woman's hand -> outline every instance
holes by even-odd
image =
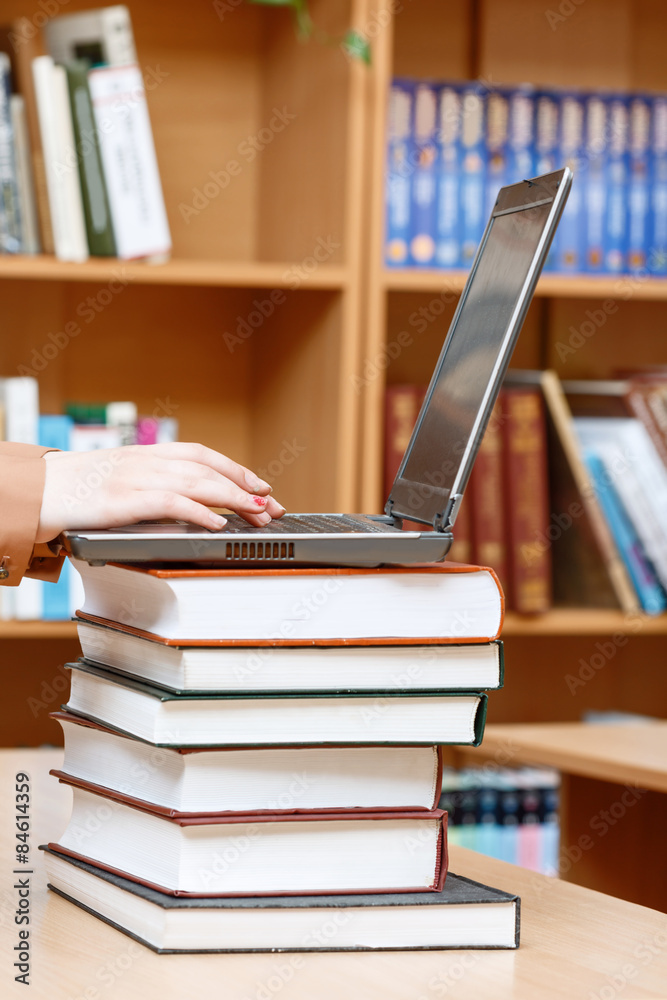
[[[237,512],[253,526],[262,526],[283,515],[286,510],[270,496],[271,487],[247,469],[221,454],[202,445],[186,443],[156,444],[86,452],[49,452],[45,454],[46,477],[36,542],[50,541],[67,528],[104,528],[163,518],[171,518],[191,522],[208,529],[220,529],[226,522],[224,518],[210,510],[209,506],[228,508]]]

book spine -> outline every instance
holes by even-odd
[[[606,176],[604,268],[606,272],[618,274],[625,272],[627,255],[628,213],[628,100],[623,97],[613,97],[607,100],[608,120],[608,132]]]
[[[17,253],[21,251],[21,224],[14,137],[10,105],[11,89],[10,62],[6,53],[0,53],[0,253]]]
[[[514,183],[536,175],[535,135],[536,131],[536,102],[534,89],[525,85],[511,90],[509,99],[508,151],[507,182]]]
[[[414,167],[411,177],[411,218],[409,263],[420,266],[432,266],[435,258],[435,235],[437,172],[436,123],[437,117],[437,90],[434,84],[420,83],[415,87],[413,143]]]
[[[385,444],[384,467],[385,497],[389,495],[413,430],[425,392],[425,387],[409,384],[387,386],[385,393]]]
[[[82,49],[89,63],[121,66],[137,63],[137,58],[129,9],[123,5],[114,5],[107,8],[83,11],[79,13],[51,18],[44,27],[49,52],[55,61],[63,63],[81,57]]]
[[[667,96],[658,95],[651,99],[651,172],[652,192],[649,221],[649,253],[648,268],[651,274],[659,276],[667,275]]]
[[[54,254],[54,242],[43,149],[33,68],[33,61],[44,53],[40,32],[35,32],[34,25],[24,18],[13,22],[10,37],[14,53],[17,87],[25,102],[26,122],[28,132],[41,247],[44,253]]]
[[[20,217],[21,221],[21,244],[22,252],[28,254],[40,253],[40,245],[37,207],[27,125],[25,102],[21,95],[13,94],[10,101],[13,131],[14,135]]]
[[[603,461],[594,452],[588,451],[585,456],[596,494],[636,591],[643,610],[649,614],[658,614],[667,609],[667,598],[647,558],[638,536],[614,487],[612,477],[608,474]]]
[[[437,181],[435,233],[437,264],[442,267],[457,267],[461,258],[460,199],[461,147],[460,142],[462,111],[460,94],[455,85],[445,84],[440,87],[438,94],[437,163]]]
[[[643,423],[651,438],[663,462],[667,468],[667,410],[665,406],[665,400],[667,396],[667,385],[659,388],[648,385],[634,384],[624,399],[629,412]]]
[[[36,379],[30,376],[9,378],[3,381],[3,397],[5,417],[5,432],[7,440],[21,443],[32,444],[38,444],[39,396],[38,383]]]
[[[461,267],[470,267],[484,230],[485,186],[486,166],[485,121],[485,100],[482,88],[476,84],[464,84],[461,89],[462,107],[462,169],[461,192],[462,232],[462,252]]]
[[[470,480],[472,533],[474,541],[472,561],[480,565],[489,566],[494,569],[504,588],[507,581],[507,548],[505,526],[503,475],[503,439],[501,425],[502,418],[500,403],[497,402],[481,443]]]
[[[102,167],[98,135],[95,126],[87,78],[87,64],[83,62],[70,62],[65,65],[69,94],[73,128],[88,246],[91,254],[98,256],[114,256],[116,251],[105,179]]]
[[[489,215],[493,209],[500,187],[508,183],[509,171],[509,113],[511,94],[507,89],[499,89],[489,92],[486,101],[485,130],[486,158],[487,166],[485,184],[485,214]]]
[[[583,136],[583,100],[581,95],[576,93],[564,93],[559,96],[559,152],[558,157],[560,165],[569,167],[573,171],[575,178],[559,226],[555,240],[557,248],[556,270],[566,273],[577,273],[583,269],[584,251],[584,224],[580,169],[584,163]]]
[[[509,545],[510,606],[522,613],[537,613],[547,611],[551,605],[551,548],[545,541],[549,522],[546,428],[542,398],[538,389],[504,389],[502,397],[502,426],[503,430],[506,513]]]
[[[549,92],[538,92],[535,101],[535,175],[553,172],[558,166],[559,105],[555,95]],[[548,271],[555,270],[556,264],[557,236],[551,244],[543,270]]]
[[[101,24],[101,41],[106,62],[113,66],[123,66],[137,63],[137,56],[129,8],[123,5],[115,5],[107,8],[102,8],[99,12]]]
[[[408,263],[410,232],[410,177],[413,165],[411,141],[414,97],[412,84],[408,81],[394,80],[390,90],[388,116],[388,144],[387,155],[385,260],[387,266],[404,266]]]
[[[71,162],[74,155],[74,142],[65,69],[55,66],[50,56],[41,56],[34,61],[33,68],[51,217],[56,256],[64,261],[84,261],[88,255],[82,201],[76,164]]]
[[[643,272],[647,264],[647,253],[649,246],[649,215],[650,123],[650,100],[644,96],[636,95],[630,100],[629,113],[629,151],[628,228],[628,249],[627,262],[630,273]]]
[[[88,80],[98,135],[118,256],[123,259],[146,258],[165,258],[171,249],[171,240],[141,73],[137,66],[95,68],[88,73]]]
[[[605,226],[606,208],[606,170],[607,116],[608,106],[602,97],[596,94],[586,96],[584,106],[585,126],[586,172],[583,178],[586,193],[583,204],[585,219],[585,270],[590,273],[601,273],[604,269]]]

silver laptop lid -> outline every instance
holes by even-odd
[[[466,282],[410,440],[385,507],[385,513],[432,525],[437,530],[447,530],[453,523],[480,444],[572,182],[572,172],[568,168],[525,181],[501,189]]]

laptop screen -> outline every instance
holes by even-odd
[[[525,184],[503,189],[490,221],[452,323],[412,437],[392,489],[393,513],[431,524],[436,514],[445,515],[451,497],[463,491],[506,369],[548,247],[549,239],[560,212],[554,213],[554,185],[548,192],[537,183]]]

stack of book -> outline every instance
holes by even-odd
[[[505,386],[502,390],[481,444],[471,477],[454,526],[454,542],[449,556],[452,560],[490,566],[497,573],[506,596],[507,607],[521,613],[543,613],[552,606],[551,544],[548,536],[550,517],[546,414],[540,387],[532,385]],[[426,391],[426,385],[397,384],[387,386],[385,400],[385,495],[389,495]]]
[[[86,598],[77,620],[84,658],[73,664],[70,700],[57,715],[65,732],[65,765],[56,775],[73,789],[73,815],[61,839],[45,848],[50,888],[158,951],[330,950],[518,946],[518,904],[516,897],[447,872],[447,815],[437,807],[441,791],[441,744],[477,744],[482,739],[488,690],[502,686],[502,592],[492,571],[474,566],[434,565],[395,569],[228,570],[79,564]]]
[[[0,30],[0,253],[53,253],[63,261],[84,261],[90,255],[162,261],[169,257],[171,240],[144,89],[154,89],[164,78],[160,71],[139,69],[129,11],[123,4],[53,17],[42,14],[43,34],[29,18],[18,18]]]
[[[667,94],[543,90],[524,85],[495,87],[481,81],[447,82],[403,79],[394,79],[390,93],[388,128],[385,263],[390,266],[469,268],[500,187],[568,165],[576,178],[545,268],[561,272],[667,274],[667,141]]]

